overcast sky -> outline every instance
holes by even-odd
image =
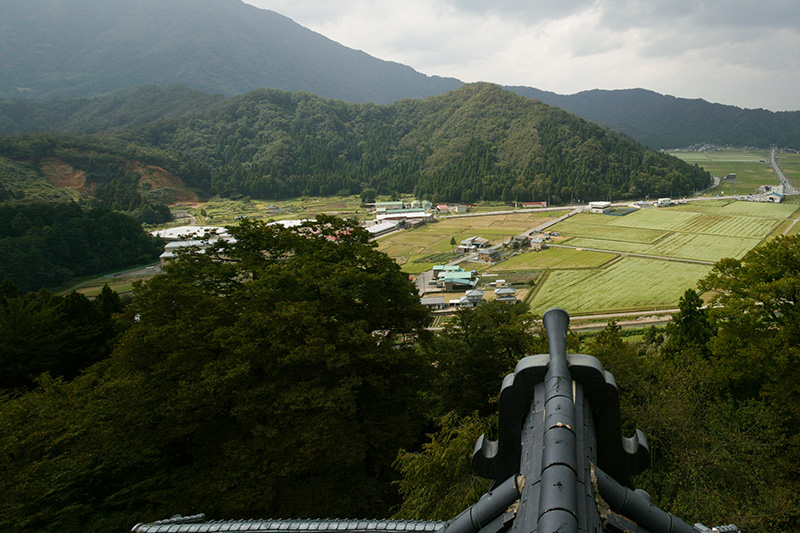
[[[592,89],[644,88],[671,95],[745,107],[778,110],[800,110],[800,3],[793,0],[546,0],[244,0],[260,8],[271,9],[346,46],[364,51],[373,56],[405,64],[425,74],[455,77],[466,82],[487,81],[507,85],[522,85],[567,94]]]

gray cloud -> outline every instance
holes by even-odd
[[[564,93],[596,88],[642,87],[677,96],[705,99],[745,107],[764,107],[776,110],[800,109],[800,100],[793,89],[800,81],[800,9],[794,0],[656,0],[429,0],[406,0],[401,6],[391,0],[349,0],[343,3],[326,0],[245,0],[257,6],[277,11],[343,44],[381,58],[401,62],[425,73],[457,77],[465,81],[485,80],[510,85],[526,85]]]

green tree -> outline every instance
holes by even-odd
[[[476,441],[481,434],[489,434],[496,428],[497,414],[482,418],[475,415],[461,418],[451,412],[438,420],[438,431],[428,436],[430,440],[417,452],[402,451],[398,456],[396,464],[402,478],[397,482],[404,502],[394,518],[425,520],[449,520],[474,503],[489,489],[490,481],[479,477],[472,472],[470,461]]]
[[[709,354],[706,345],[715,333],[714,329],[709,320],[708,310],[704,307],[704,303],[697,291],[691,288],[686,290],[679,302],[679,312],[673,316],[666,328],[667,342],[663,349],[668,351],[675,352],[691,350],[704,355]]]
[[[327,217],[293,231],[248,220],[230,230],[236,242],[221,242],[204,253],[188,250],[162,274],[139,286],[120,320],[128,324],[111,357],[70,383],[44,382],[42,390],[2,403],[0,422],[4,437],[0,450],[0,467],[15,474],[1,481],[0,530],[21,524],[35,530],[94,529],[119,529],[141,521],[200,510],[214,516],[360,516],[385,514],[398,501],[392,464],[400,447],[412,448],[420,438],[424,419],[419,393],[430,369],[408,340],[424,336],[429,314],[395,262],[368,242],[368,234],[355,223]],[[15,425],[30,416],[27,429]]]
[[[496,409],[492,400],[499,392],[502,378],[513,370],[518,361],[528,355],[547,352],[546,339],[532,333],[535,317],[524,304],[512,305],[503,302],[491,301],[474,309],[459,310],[452,321],[424,347],[436,367],[434,393],[439,400],[437,416],[452,411],[461,416],[468,416],[476,412],[483,416],[490,414]]]

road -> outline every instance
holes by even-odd
[[[800,194],[800,190],[799,192],[788,179],[787,179],[777,163],[776,156],[776,148],[772,147],[770,155],[770,159],[771,165],[784,189],[784,195],[796,195]]]

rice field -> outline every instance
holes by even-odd
[[[643,209],[622,217],[615,217],[586,213],[582,213],[554,226],[555,230],[570,238],[564,244],[580,248],[642,254],[680,259],[702,260],[715,262],[724,257],[741,257],[764,240],[798,209],[796,205],[730,201],[695,202],[664,208]]]
[[[487,273],[517,271],[556,269],[579,269],[598,268],[616,258],[616,254],[577,250],[566,248],[548,248],[539,252],[531,251],[522,253],[487,269]]]
[[[555,270],[550,272],[546,280],[529,303],[534,312],[540,314],[552,306],[562,307],[572,314],[613,312],[674,307],[687,288],[695,288],[698,280],[708,273],[712,267],[702,265],[626,257],[603,269]]]
[[[618,217],[582,213],[556,225],[552,228],[568,238],[560,244],[574,247],[658,256],[680,260],[686,259],[715,262],[725,257],[741,257],[768,238],[788,229],[790,235],[800,231],[800,221],[793,226],[794,217],[800,216],[797,205],[756,203],[717,200],[696,202],[665,208],[644,209],[626,216]],[[525,266],[548,272],[530,303],[534,311],[540,313],[552,306],[561,306],[574,313],[593,313],[660,308],[674,308],[687,288],[695,288],[698,281],[710,271],[711,265],[634,257],[627,257],[590,269],[559,260],[568,249],[560,249],[561,253],[552,255],[552,261],[545,261],[545,255]],[[593,253],[586,250],[570,250],[576,253]]]

